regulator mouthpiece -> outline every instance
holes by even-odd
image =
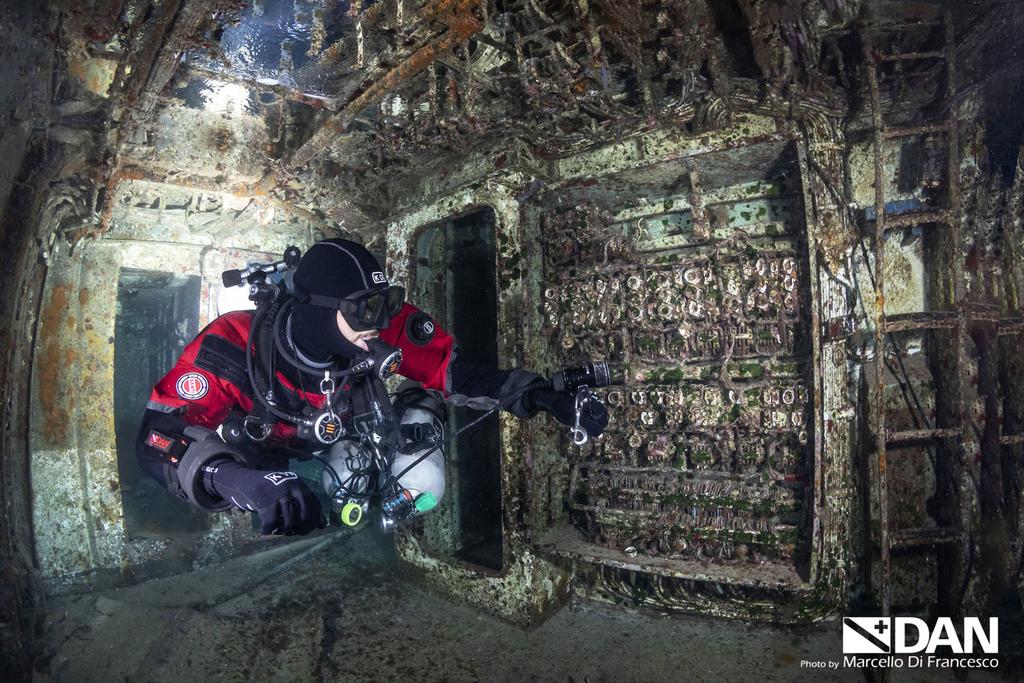
[[[371,339],[367,341],[369,352],[368,360],[372,360],[371,369],[379,379],[384,380],[398,372],[403,357],[401,350],[378,339]]]

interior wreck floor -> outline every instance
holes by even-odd
[[[446,600],[400,578],[390,542],[376,531],[366,530],[347,536],[315,536],[255,555],[174,577],[152,580],[127,588],[70,596],[49,602],[46,629],[50,649],[37,680],[72,681],[389,681],[662,681],[865,680],[860,670],[817,671],[801,668],[801,660],[842,659],[839,621],[792,629],[697,617],[658,617],[587,604],[570,605],[533,629],[523,629]],[[889,680],[955,680],[950,673],[919,670]],[[973,672],[965,680],[1006,680],[991,674]]]

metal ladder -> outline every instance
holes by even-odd
[[[946,108],[946,119],[908,127],[889,127],[884,123],[879,91],[879,70],[883,64],[894,62],[910,63],[921,60],[943,60],[945,65],[945,99],[951,104],[955,81],[955,43],[951,15],[947,12],[942,20],[945,46],[941,51],[887,54],[876,54],[865,34],[864,47],[868,68],[873,127],[875,188],[874,263],[876,299],[875,306],[875,406],[880,527],[882,614],[887,617],[891,611],[891,556],[893,550],[917,547],[934,547],[965,542],[962,529],[949,527],[927,527],[890,530],[889,521],[887,450],[892,447],[917,445],[934,446],[943,442],[951,448],[959,448],[965,426],[962,385],[964,381],[963,362],[967,334],[963,279],[955,275],[951,301],[943,302],[949,309],[893,315],[885,314],[884,263],[886,229],[908,228],[920,225],[934,225],[936,230],[946,230],[951,244],[960,245],[960,204],[958,134],[955,113],[950,106]],[[954,335],[956,366],[948,371],[955,377],[957,425],[902,431],[888,431],[886,424],[886,412],[884,396],[886,343],[894,332],[947,330]],[[887,216],[883,156],[883,142],[925,134],[944,135],[948,145],[947,188],[947,207]]]

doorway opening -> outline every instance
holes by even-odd
[[[172,367],[188,343],[198,332],[200,293],[200,278],[196,276],[122,268],[118,283],[114,352],[114,402],[116,442],[126,533],[131,538],[160,538],[168,535],[209,529],[210,516],[174,497],[140,468],[135,457],[135,441],[151,389]]]
[[[434,317],[457,340],[459,357],[469,362],[494,366],[498,363],[497,344],[498,334],[495,236],[496,216],[490,207],[428,225],[420,232],[416,242],[411,287],[413,302]],[[433,549],[486,568],[500,570],[503,565],[502,534],[502,499],[499,419],[496,413],[446,447],[447,494],[439,510],[424,517],[424,535]],[[448,435],[480,416],[478,412],[461,407],[449,406]]]

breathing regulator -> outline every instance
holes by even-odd
[[[435,398],[436,406],[402,404],[402,408],[426,420],[412,424],[399,417],[384,382],[396,373],[402,361],[402,351],[375,338],[367,341],[368,351],[344,369],[323,368],[318,388],[324,399],[322,406],[315,409],[281,385],[275,377],[275,356],[308,372],[310,367],[300,361],[298,350],[286,342],[290,337],[282,326],[294,301],[281,274],[293,270],[302,256],[297,247],[289,246],[280,261],[223,272],[222,279],[225,288],[248,283],[250,299],[257,305],[246,356],[248,378],[254,392],[254,410],[239,423],[225,425],[224,436],[228,442],[261,442],[269,439],[273,423],[279,419],[296,425],[297,437],[344,455],[332,462],[344,464],[337,467],[315,453],[333,483],[333,506],[343,524],[356,526],[372,504],[380,505],[382,529],[391,530],[399,523],[434,508],[440,496],[408,483],[416,466],[433,464],[443,471],[442,447],[502,407],[507,407],[529,391],[546,390],[575,395],[575,421],[570,433],[573,443],[580,447],[590,439],[580,420],[588,402],[596,399],[591,390],[613,384],[612,373],[606,362],[595,362],[555,372],[548,380],[538,380],[445,438],[441,402]],[[432,340],[436,325],[426,313],[418,312],[406,317],[405,336],[412,344],[425,345]],[[383,301],[377,305],[390,306],[393,302]],[[403,402],[401,390],[396,400]]]

